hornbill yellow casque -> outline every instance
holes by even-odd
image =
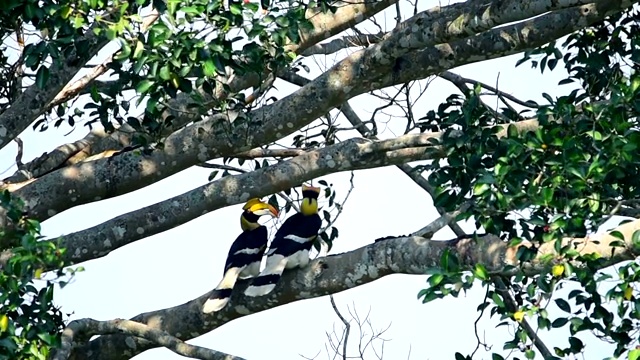
[[[240,219],[243,232],[236,238],[229,251],[224,268],[224,274],[222,279],[215,289],[210,294],[208,300],[204,303],[202,311],[208,313],[218,311],[226,305],[232,293],[232,291],[238,277],[242,278],[255,277],[260,273],[260,264],[268,242],[268,231],[266,227],[258,223],[258,219],[264,215],[278,216],[278,212],[273,206],[262,201],[259,199],[255,198],[250,200],[243,206],[243,212]]]
[[[318,214],[318,199],[320,188],[302,185],[303,198],[299,212],[288,218],[277,231],[267,254],[266,267],[252,282],[245,292],[246,296],[262,296],[271,292],[275,287],[285,269],[292,269],[298,267],[305,267],[309,261],[309,252],[317,236],[323,221]]]

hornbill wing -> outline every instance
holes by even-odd
[[[218,311],[224,307],[228,302],[233,290],[233,288],[238,278],[244,275],[249,276],[257,276],[259,272],[260,264],[263,255],[268,241],[268,231],[265,226],[261,226],[253,230],[243,232],[236,238],[229,251],[225,265],[223,278],[216,287],[210,294],[208,299],[203,306],[203,313],[209,313]]]
[[[262,296],[271,292],[275,287],[285,269],[291,269],[297,267],[305,267],[309,260],[309,252],[321,226],[322,221],[319,215],[315,215],[307,216],[297,213],[286,220],[282,227],[277,232],[270,248],[267,254],[267,261],[265,269],[255,278],[245,292],[246,296]]]

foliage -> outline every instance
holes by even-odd
[[[161,141],[161,132],[171,125],[172,117],[163,117],[162,112],[168,108],[168,101],[183,92],[194,99],[193,111],[197,112],[200,104],[210,101],[215,92],[224,89],[228,94],[226,101],[244,104],[244,94],[232,92],[224,78],[230,70],[239,76],[251,72],[262,74],[264,70],[275,73],[289,64],[295,56],[285,46],[300,42],[299,31],[311,26],[305,15],[307,8],[319,6],[325,11],[336,11],[327,1],[305,3],[295,0],[273,3],[267,16],[258,16],[258,3],[246,1],[229,1],[229,8],[225,9],[223,0],[178,0],[174,1],[148,0],[125,1],[119,0],[19,1],[10,1],[0,12],[0,36],[6,39],[22,22],[42,32],[42,38],[25,38],[24,65],[35,74],[35,81],[39,88],[45,88],[53,71],[65,66],[66,57],[73,53],[84,53],[91,44],[97,42],[115,42],[121,47],[107,67],[119,79],[104,86],[92,85],[89,90],[90,100],[81,108],[72,102],[62,102],[33,125],[45,131],[52,122],[56,128],[65,122],[73,127],[81,118],[88,127],[99,121],[107,131],[113,131],[115,122],[120,125],[127,123],[146,136],[138,136],[135,141],[142,146]],[[145,105],[143,117],[127,116],[131,103],[131,90],[136,98],[135,105]],[[158,12],[160,18],[149,25],[146,35],[140,31],[152,9]],[[16,69],[3,54],[0,58],[0,67],[9,73]],[[229,107],[223,96],[212,109],[218,111]],[[6,94],[9,101],[1,111],[11,102],[14,94]]]
[[[63,287],[67,282],[59,279],[66,273],[63,269],[66,264],[60,259],[65,251],[51,242],[40,242],[40,222],[24,216],[22,211],[23,205],[21,200],[10,196],[6,190],[0,197],[0,204],[7,212],[9,217],[17,226],[10,235],[19,239],[20,245],[13,248],[14,255],[0,274],[0,359],[45,359],[52,348],[60,345],[60,333],[64,327],[63,314],[53,303],[54,287],[56,283]],[[59,268],[54,279],[42,279],[43,268]],[[44,286],[36,286],[44,281]],[[74,275],[71,270],[68,275]]]
[[[562,51],[553,44],[527,52],[519,64],[529,61],[543,72],[563,63],[571,76],[559,84],[579,84],[578,88],[556,99],[543,93],[549,104],[528,103],[535,109],[535,114],[503,108],[496,112],[481,101],[479,85],[465,98],[453,95],[435,111],[430,112],[421,120],[420,129],[443,131],[441,157],[422,169],[429,171],[429,182],[437,189],[436,204],[450,211],[465,201],[473,204],[463,217],[475,219],[477,228],[509,239],[512,246],[527,240],[534,244],[532,248],[519,247],[518,258],[525,263],[536,256],[536,246],[553,241],[560,258],[550,259],[547,273],[531,277],[517,271],[509,283],[518,308],[511,308],[498,289],[487,292],[487,301],[478,307],[478,311],[490,310],[491,316],[498,314],[503,321],[510,318],[518,322],[527,317],[536,320],[539,329],[569,328],[568,347],[554,349],[556,356],[563,358],[583,352],[585,344],[578,335],[587,330],[602,340],[616,344],[615,358],[630,350],[633,358],[637,341],[632,334],[640,330],[640,304],[633,287],[640,275],[638,264],[633,262],[620,267],[614,287],[610,274],[596,271],[601,260],[591,255],[581,255],[570,245],[562,247],[560,241],[563,236],[581,237],[595,230],[622,209],[634,210],[632,200],[640,195],[637,179],[640,175],[640,135],[638,117],[640,113],[640,53],[639,10],[633,10],[568,36]],[[476,278],[486,286],[494,280],[480,264],[474,269],[462,269],[448,253],[443,256],[441,268],[430,271],[429,286],[417,295],[426,302],[471,288]],[[512,341],[505,343],[504,350],[521,349],[529,360],[535,356],[534,348],[527,344],[527,333],[520,327]],[[533,115],[541,126],[534,132],[519,132],[514,122]],[[578,285],[565,299],[553,297],[554,292],[568,284]],[[552,299],[562,315],[552,318],[547,310]],[[506,124],[506,136],[500,137],[501,124]],[[640,239],[640,231],[634,234],[634,244]],[[458,353],[456,359],[470,358]],[[493,359],[503,359],[495,353]]]

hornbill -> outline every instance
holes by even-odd
[[[228,302],[235,284],[238,277],[242,278],[255,277],[260,273],[260,264],[268,242],[268,231],[266,227],[258,223],[258,219],[264,215],[278,216],[278,211],[271,205],[264,202],[256,198],[252,198],[243,207],[243,212],[240,218],[241,226],[243,231],[232,244],[227,257],[224,269],[224,275],[222,279],[215,289],[210,294],[208,300],[204,303],[202,311],[208,313],[218,311],[224,307]]]
[[[309,261],[309,252],[318,234],[322,221],[318,213],[318,200],[320,188],[302,185],[303,198],[299,212],[288,218],[277,231],[267,254],[266,267],[252,282],[245,292],[246,296],[262,296],[271,292],[275,287],[285,269],[292,269],[298,267],[305,267]]]

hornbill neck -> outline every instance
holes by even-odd
[[[304,215],[307,216],[314,215],[318,213],[318,205],[317,198],[313,198],[305,196],[302,201],[300,208],[300,212]]]
[[[255,229],[259,227],[260,225],[258,222],[259,216],[251,212],[247,211],[245,211],[241,216],[241,227],[243,231],[250,231]]]

